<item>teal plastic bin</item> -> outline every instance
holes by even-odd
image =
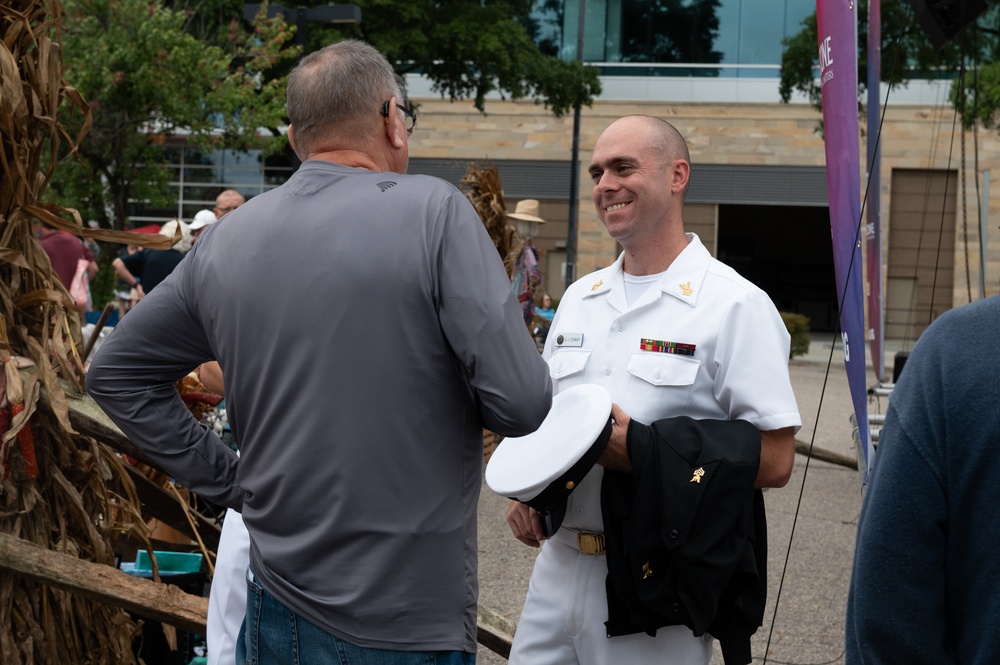
[[[203,555],[199,553],[183,553],[164,551],[153,551],[158,563],[160,572],[188,573],[200,571]],[[134,571],[151,571],[152,567],[149,552],[140,549],[137,553]]]

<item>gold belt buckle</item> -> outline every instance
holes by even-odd
[[[578,532],[578,549],[581,553],[594,555],[605,553],[605,542],[603,533],[594,533]]]

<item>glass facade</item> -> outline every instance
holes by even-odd
[[[166,207],[153,207],[141,201],[132,201],[129,217],[133,225],[163,222],[178,216],[190,222],[197,211],[214,206],[216,196],[225,189],[235,189],[243,194],[246,199],[278,186],[288,179],[295,168],[287,155],[279,154],[265,157],[260,150],[240,151],[221,149],[204,152],[180,142],[166,148],[166,165],[173,173],[170,184],[170,199],[174,202]]]
[[[580,8],[584,6],[583,60],[603,64],[602,74],[642,76],[656,75],[679,76],[777,77],[783,48],[782,39],[798,32],[804,19],[815,11],[815,0],[537,0],[528,27],[543,52],[574,60],[577,55]]]
[[[799,32],[803,20],[815,11],[815,0],[536,0],[526,26],[543,53],[567,59],[576,59],[581,6],[584,10],[583,53],[586,62],[599,63],[602,76],[664,76],[750,78],[778,78],[784,38]],[[168,206],[154,207],[147,202],[133,201],[129,212],[133,224],[158,223],[178,216],[190,221],[198,210],[212,207],[216,196],[224,189],[238,189],[247,199],[282,184],[296,168],[290,153],[265,157],[261,151],[215,150],[204,152],[187,145],[179,138],[167,147],[168,166],[172,171]]]

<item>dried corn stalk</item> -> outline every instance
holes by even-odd
[[[61,145],[73,150],[83,136],[69,136],[58,120],[61,113],[83,113],[89,118],[89,110],[81,95],[63,81],[58,20],[61,10],[56,0],[7,0],[0,4],[0,310],[0,359],[4,364],[0,394],[0,531],[82,559],[113,565],[115,544],[121,534],[149,544],[135,489],[119,458],[108,446],[75,432],[69,421],[65,390],[81,391],[84,373],[78,312],[30,228],[33,217],[82,235],[97,235],[84,229],[76,212],[38,203],[54,172]],[[131,645],[137,626],[127,613],[0,571],[0,657],[4,663],[135,663]],[[18,358],[33,360],[34,371],[18,370]],[[47,390],[49,409],[38,408],[41,389]]]
[[[461,183],[468,198],[475,208],[495,245],[507,271],[508,277],[512,274],[515,259],[514,252],[518,245],[516,228],[510,224],[507,216],[501,184],[497,167],[493,164],[481,165],[471,162],[462,178]]]

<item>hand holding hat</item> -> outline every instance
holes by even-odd
[[[627,473],[632,470],[627,448],[627,438],[631,417],[616,404],[611,404],[612,433],[607,443],[596,462],[607,469]],[[539,547],[542,541],[553,535],[548,530],[539,513],[528,505],[515,499],[508,507],[506,519],[513,534],[521,542],[532,547]]]
[[[607,469],[622,472],[630,472],[632,468],[627,449],[627,438],[628,428],[632,418],[616,404],[612,404],[611,412],[612,426],[612,432],[608,442],[601,454],[597,463]]]
[[[542,534],[547,537],[558,529],[565,514],[567,498],[602,455],[613,431],[611,416],[612,406],[610,395],[603,387],[593,384],[581,384],[560,392],[553,400],[549,413],[536,431],[526,436],[508,438],[501,442],[491,457],[485,473],[486,482],[494,492],[534,507],[542,521]],[[538,531],[531,525],[520,525],[533,532]]]

